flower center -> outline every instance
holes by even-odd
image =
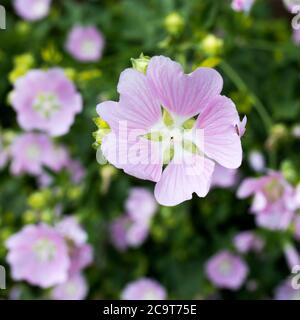
[[[96,53],[96,47],[94,42],[89,40],[86,40],[82,43],[81,48],[82,54],[87,55],[95,55]]]
[[[26,154],[28,159],[30,160],[34,160],[39,158],[40,154],[40,148],[36,145],[33,145],[29,146],[26,150]]]
[[[144,300],[156,300],[157,298],[155,292],[152,290],[148,290],[144,295]]]
[[[232,266],[230,262],[225,260],[226,261],[221,262],[219,267],[219,271],[222,275],[227,276],[231,274],[232,270]]]
[[[274,179],[269,182],[269,184],[268,182],[264,188],[264,192],[270,202],[274,202],[278,200],[282,197],[284,190],[283,186],[280,183],[277,179]]]
[[[46,239],[41,239],[36,242],[33,247],[33,250],[37,258],[40,262],[49,262],[53,260],[55,258],[56,254],[56,247],[54,243],[48,239],[44,238]]]
[[[44,1],[38,0],[40,1],[38,1],[34,4],[33,8],[32,8],[35,15],[42,15],[46,14],[47,10],[48,12],[48,7],[46,2]]]
[[[52,93],[42,93],[38,94],[34,101],[33,105],[33,109],[37,112],[43,117],[48,119],[60,109],[60,103],[56,95]]]
[[[168,164],[173,158],[176,150],[187,151],[193,154],[202,154],[198,146],[195,142],[197,138],[196,130],[193,130],[195,122],[195,118],[191,118],[187,120],[178,118],[176,118],[169,113],[166,109],[162,109],[162,115],[163,113],[162,121],[160,122],[151,129],[150,132],[143,136],[145,138],[152,141],[160,142],[162,146],[164,164]]]

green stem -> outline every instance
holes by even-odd
[[[254,103],[254,107],[261,118],[264,124],[267,133],[268,135],[272,126],[272,120],[267,111],[267,110],[257,95],[256,95],[250,90],[246,84],[239,75],[227,62],[223,61],[220,65],[220,66],[225,73],[231,80],[240,91],[248,93],[248,94],[253,101]]]
[[[223,61],[220,65],[221,68],[224,72],[231,80],[240,91],[245,92],[249,95],[254,103],[254,106],[257,112],[261,118],[265,128],[267,134],[268,136],[270,132],[272,127],[273,122],[264,105],[257,95],[251,91],[243,80],[239,75],[227,62]],[[275,152],[271,152],[269,156],[270,158],[270,167],[275,169],[276,167],[276,156]]]

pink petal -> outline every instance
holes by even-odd
[[[159,98],[164,107],[177,115],[183,116],[188,118],[200,113],[209,103],[211,99],[219,95],[222,89],[223,81],[218,72],[210,68],[199,68],[189,75],[184,74],[181,65],[163,56],[152,57],[149,63],[147,71],[147,77],[153,90]]]
[[[175,162],[175,158],[172,160],[164,171],[160,180],[156,185],[154,193],[157,201],[162,205],[169,206],[174,206],[192,198],[192,194],[195,192],[199,197],[204,197],[208,193],[211,179],[214,168],[214,164],[212,161],[201,156],[191,154],[190,156],[185,158],[183,163]]]
[[[241,165],[242,157],[242,150],[240,138],[236,132],[235,125],[239,120],[238,114],[234,103],[229,99],[223,96],[220,96],[213,101],[199,116],[197,121],[196,128],[204,130],[204,148],[203,152],[210,158],[216,161],[221,165],[227,168],[236,169]]]
[[[114,133],[110,133],[103,139],[101,149],[106,159],[117,168],[122,169],[128,174],[141,179],[154,181],[156,182],[160,179],[163,165],[160,148],[160,144],[143,138],[138,138],[134,141],[130,139],[126,136],[122,137],[121,134],[118,138]]]

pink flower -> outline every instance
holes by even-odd
[[[11,165],[11,172],[15,175],[19,175],[23,173],[27,173],[33,175],[40,175],[44,172],[42,167],[47,167],[54,171],[57,171],[62,168],[64,163],[61,163],[61,160],[58,154],[61,150],[56,148],[48,136],[44,134],[32,133],[26,133],[16,137],[10,148],[10,152],[12,160]]]
[[[166,290],[156,281],[149,278],[142,278],[140,279],[132,282],[128,284],[127,285],[123,291],[121,295],[121,299],[124,300],[165,300],[166,298]]]
[[[284,246],[284,253],[287,264],[291,271],[292,269],[293,271],[294,266],[300,265],[300,256],[297,250],[293,244],[292,244],[289,243]]]
[[[256,0],[233,0],[231,5],[233,10],[240,12],[241,11],[248,13],[251,9],[255,1]]]
[[[78,222],[76,218],[73,216],[68,216],[62,220],[58,223],[57,223],[55,227],[58,232],[69,241],[71,241],[77,246],[83,245],[87,240],[87,234],[85,231]]]
[[[52,0],[13,0],[13,4],[17,14],[21,17],[26,20],[33,21],[39,20],[47,16],[49,12],[51,3]]]
[[[76,59],[83,62],[92,62],[97,61],[101,58],[104,47],[104,38],[102,34],[96,27],[92,26],[82,27],[84,26],[75,26],[69,33],[66,45],[66,50]]]
[[[85,169],[82,165],[80,161],[73,159],[69,159],[67,162],[66,167],[71,176],[71,179],[74,184],[79,184],[84,178],[86,174],[86,170]]]
[[[295,218],[294,222],[295,224],[294,235],[297,240],[300,240],[300,215],[297,215]]]
[[[214,283],[218,288],[224,288],[229,289],[236,290],[240,288],[244,282],[247,276],[248,272],[248,268],[244,261],[238,256],[234,255],[227,251],[221,251],[208,260],[206,264],[205,269],[206,274],[210,281]]]
[[[258,151],[251,151],[249,155],[248,160],[250,167],[256,172],[260,172],[264,171],[266,167],[265,164],[265,159],[262,153]]]
[[[81,245],[76,247],[76,246],[70,249],[70,255],[71,263],[69,271],[69,274],[72,275],[77,273],[81,271],[85,268],[92,264],[93,260],[93,250],[91,246],[91,245],[86,243],[86,244]]]
[[[214,160],[224,167],[234,169],[240,166],[242,159],[242,151],[240,137],[236,130],[240,120],[235,106],[231,100],[220,95],[223,83],[221,76],[215,70],[208,68],[200,68],[188,75],[184,74],[180,65],[163,56],[152,57],[149,63],[146,75],[134,69],[128,69],[122,72],[119,80],[118,89],[120,96],[119,102],[106,101],[97,106],[98,113],[110,126],[112,132],[104,137],[101,149],[108,161],[125,172],[138,178],[156,182],[154,194],[157,201],[162,205],[173,206],[192,198],[194,192],[200,197],[206,196],[209,190],[211,177],[214,169]],[[200,113],[197,121],[193,118]],[[162,170],[165,163],[167,168]]]
[[[54,287],[51,293],[51,295],[52,299],[57,300],[82,300],[86,297],[87,293],[87,286],[85,278],[80,274],[78,273],[69,278],[67,281]]]
[[[296,30],[294,30],[293,33],[293,40],[295,44],[299,45],[300,43],[300,29]],[[295,129],[294,132],[296,132]]]
[[[12,96],[12,103],[13,107],[17,113],[17,119],[19,124],[23,129],[28,131],[37,129],[48,133],[52,136],[57,136],[66,134],[73,123],[76,114],[82,111],[82,100],[81,96],[76,90],[74,85],[65,75],[62,69],[54,68],[47,71],[37,70],[30,71],[24,76],[18,79],[15,84]]]
[[[290,210],[287,210],[282,207],[279,206],[278,208],[273,208],[271,212],[264,212],[256,215],[255,219],[258,226],[261,227],[272,230],[286,230],[289,226],[292,221],[294,216],[294,212]]]
[[[238,233],[234,238],[233,243],[234,241],[234,245],[238,252],[242,253],[246,253],[252,250],[258,252],[259,252],[263,249],[264,245],[264,241],[252,231],[245,231]]]
[[[238,171],[235,169],[228,169],[223,167],[219,165],[215,165],[215,169],[212,178],[211,183],[211,187],[229,188],[234,186],[236,184]]]
[[[293,8],[298,5],[299,7],[300,3],[300,0],[283,0],[283,2],[286,8],[292,13],[297,13],[297,11],[295,12],[293,12]]]
[[[149,225],[142,222],[137,222],[132,219],[126,215],[123,215],[112,222],[110,226],[110,234],[112,242],[116,249],[120,251],[125,251],[129,247],[135,248],[140,246],[144,242],[147,237],[149,233]]]
[[[157,209],[157,204],[151,192],[144,188],[135,187],[131,189],[127,200],[125,205],[126,211],[129,217],[136,222],[147,223],[151,220]]]
[[[294,210],[295,206],[294,195],[294,191],[292,187],[283,177],[279,172],[275,172],[271,171],[265,176],[258,178],[248,178],[243,181],[238,190],[237,194],[238,198],[245,198],[254,195],[251,210],[254,213],[269,213],[281,211],[281,212],[286,211]]]
[[[14,280],[25,280],[31,284],[46,288],[62,283],[67,280],[68,270],[70,263],[67,246],[64,240],[56,230],[46,225],[41,224],[36,226],[32,225],[24,227],[21,231],[9,238],[6,245],[9,251],[7,256],[7,260],[12,270],[12,276]]]
[[[275,296],[275,300],[300,300],[300,289],[294,289],[292,286],[292,280],[290,279],[288,279],[284,281],[276,288]]]

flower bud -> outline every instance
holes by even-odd
[[[178,35],[183,29],[184,25],[184,21],[182,17],[179,13],[175,12],[171,13],[167,16],[166,17],[164,23],[166,30],[172,35]]]
[[[138,59],[131,58],[131,62],[134,69],[145,74],[147,70],[148,64],[150,60],[150,57],[146,56],[145,57],[143,53],[142,52]]]

